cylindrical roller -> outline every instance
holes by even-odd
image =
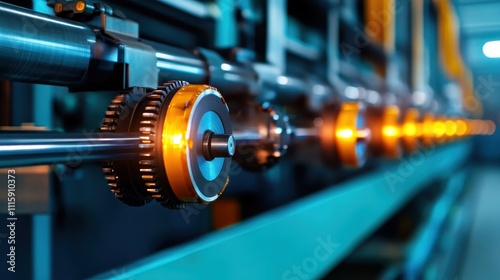
[[[234,94],[240,96],[243,94],[256,95],[258,90],[257,85],[257,74],[253,68],[247,64],[239,64],[225,60],[220,54],[212,50],[202,48],[198,48],[194,52],[206,63],[206,67],[208,71],[207,83],[215,87],[227,96]]]
[[[432,113],[428,113],[423,116],[421,124],[422,130],[421,141],[425,148],[426,147],[430,147],[430,146],[434,145],[434,135],[433,128],[434,120],[434,116]]]
[[[455,122],[457,126],[457,130],[456,135],[458,139],[465,137],[467,134],[467,124],[465,120],[463,119],[456,119]]]
[[[399,158],[402,152],[400,140],[401,134],[399,122],[400,116],[400,109],[396,106],[392,105],[388,106],[384,109],[383,120],[383,125],[382,129],[384,153],[386,157],[393,158]]]
[[[365,163],[367,154],[367,144],[371,136],[370,132],[366,125],[364,111],[364,106],[358,102],[347,102],[340,104],[332,104],[325,106],[323,114],[323,123],[321,129],[320,137],[323,154],[325,161],[332,165],[341,165],[349,167],[360,167]]]
[[[106,133],[98,132],[85,134],[81,133],[67,133],[63,134],[43,132],[10,133],[0,133],[0,168],[58,163],[66,163],[70,166],[85,161],[91,161],[130,158],[138,154],[140,142],[140,134],[120,133]]]
[[[206,131],[203,140],[203,154],[206,160],[212,160],[216,158],[223,157],[231,157],[235,154],[236,145],[233,136],[229,134],[216,134],[212,131]]]
[[[496,130],[496,126],[495,122],[494,122],[491,120],[487,120],[486,123],[488,128],[487,133],[487,135],[492,135],[494,134]]]
[[[409,108],[405,113],[403,119],[402,129],[401,133],[402,133],[403,146],[405,151],[409,153],[416,151],[418,147],[417,139],[419,138],[422,133],[421,123],[419,123],[420,114],[418,110],[414,108]]]
[[[400,112],[398,106],[390,105],[385,107],[370,107],[367,111],[367,124],[370,129],[372,136],[369,146],[370,152],[375,156],[384,156],[390,158],[400,158],[402,149],[400,141],[401,135],[400,123],[399,125]]]
[[[215,158],[220,157],[230,157],[234,155],[235,149],[235,142],[233,136],[228,134],[214,134],[211,138],[209,148],[213,157]]]
[[[169,183],[177,199],[184,203],[209,203],[217,199],[224,190],[228,182],[229,170],[231,162],[231,157],[215,157],[211,160],[207,160],[203,153],[204,139],[207,131],[212,132],[216,135],[231,135],[232,131],[229,116],[228,108],[220,93],[211,87],[203,85],[185,85],[179,89],[172,96],[168,106],[165,106],[161,138],[157,143],[162,145],[162,153],[163,163]],[[226,144],[231,143],[226,137]]]
[[[87,77],[91,83],[94,78],[106,77],[113,74],[113,67],[102,68],[100,61],[118,62],[116,55],[111,55],[119,49],[112,49],[97,40],[96,35],[90,26],[81,23],[36,12],[31,10],[0,2],[0,71],[0,79],[23,82],[67,86],[77,86],[83,83]],[[156,49],[157,67],[159,71],[159,81],[164,82],[174,79],[179,80],[186,80],[192,83],[210,83],[226,91],[255,93],[257,77],[252,68],[225,61],[215,52],[197,50],[198,53],[148,41],[142,41]],[[93,67],[99,67],[100,73],[94,73],[97,69],[91,69],[92,73],[88,73],[92,60],[97,61]]]
[[[208,68],[205,61],[191,51],[153,42],[147,40],[143,40],[144,43],[153,47],[156,51],[157,63],[157,67],[159,71],[159,82],[164,83],[173,79],[188,81],[194,84],[203,84],[208,82]]]
[[[447,141],[446,130],[445,118],[444,116],[440,116],[436,118],[435,118],[433,123],[432,126],[433,140],[435,143],[442,144],[446,142]]]
[[[239,163],[243,168],[256,171],[271,167],[286,153],[291,142],[292,134],[288,116],[284,114],[266,102],[266,103],[256,106],[249,111],[244,121],[238,122],[238,129],[235,130],[234,135],[236,143],[236,151],[233,159]]]
[[[293,131],[293,135],[292,140],[294,143],[297,142],[302,142],[313,141],[319,139],[320,135],[320,128],[313,126],[314,127],[306,128],[294,128]]]
[[[0,2],[0,79],[4,79],[14,81],[68,86],[81,83],[89,67],[93,43],[95,43],[96,37],[91,28],[83,24],[46,15],[12,5]]]
[[[121,75],[114,63],[121,63],[119,55],[121,46],[106,43],[106,36],[98,35],[90,26],[77,22],[36,12],[31,10],[0,2],[0,78],[5,80],[72,87],[73,90],[83,90],[90,85],[111,90],[123,90],[123,84],[117,81],[114,85],[111,81],[116,81],[116,75]],[[197,84],[209,84],[216,87],[227,95],[238,94],[258,95],[258,82],[268,85],[269,91],[282,96],[308,92],[304,82],[295,78],[277,75],[269,80],[269,75],[258,75],[256,71],[258,67],[224,59],[219,53],[201,48],[189,51],[145,40],[139,40],[144,44],[152,46],[156,51],[156,64],[161,83],[171,80],[184,80]],[[126,55],[130,61],[141,61],[141,52],[128,52]],[[143,70],[156,65],[145,65]],[[132,84],[128,86],[143,86]],[[140,57],[128,57],[136,55]]]
[[[320,140],[323,160],[327,163],[333,166],[341,166],[341,160],[338,153],[337,144],[336,132],[337,126],[337,120],[338,114],[340,110],[340,104],[336,103],[331,103],[324,106],[322,114],[322,124],[320,132]]]
[[[445,130],[446,141],[450,141],[450,142],[455,140],[458,128],[457,124],[454,119],[450,118],[448,118],[444,120]]]
[[[365,164],[367,151],[367,143],[369,140],[371,132],[366,126],[365,118],[362,104],[358,102],[345,102],[341,107],[337,119],[336,131],[335,135],[337,139],[337,147],[341,161],[342,161],[343,165],[350,167],[359,167]]]
[[[244,130],[235,130],[233,133],[237,146],[241,144],[256,144],[263,139],[262,133],[261,135],[258,130],[246,129],[242,129]]]

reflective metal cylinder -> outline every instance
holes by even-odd
[[[139,150],[140,140],[140,134],[122,133],[104,133],[100,132],[90,133],[67,133],[63,134],[39,132],[11,133],[0,133],[0,168],[7,168],[21,166],[27,166],[58,163],[63,163],[74,167],[85,161],[106,160],[128,158],[137,156]]]
[[[102,39],[98,39],[93,29],[85,24],[35,12],[31,10],[0,2],[0,62],[0,79],[21,82],[55,85],[72,87],[92,84],[100,79],[112,79],[111,75],[116,70],[108,64],[119,61],[116,56],[117,46],[105,44]],[[255,95],[257,90],[257,75],[251,67],[236,63],[227,61],[216,52],[201,49],[190,51],[145,40],[140,41],[155,48],[160,84],[173,80],[184,80],[193,84],[209,84],[218,88],[227,95],[234,93],[240,94],[245,93]]]
[[[152,46],[156,51],[157,63],[157,67],[159,71],[159,80],[160,84],[173,80],[182,80],[187,81],[193,84],[205,84],[208,80],[208,68],[204,60],[203,60],[191,51],[186,50],[145,40],[141,40],[146,44]]]
[[[68,86],[80,83],[83,79],[89,67],[92,45],[95,41],[95,35],[91,28],[83,24],[53,17],[27,9],[0,2],[0,79],[22,82]]]
[[[210,153],[214,158],[221,157],[230,157],[234,155],[235,151],[235,144],[236,146],[233,136],[230,134],[213,134],[210,138],[210,143],[209,145]]]

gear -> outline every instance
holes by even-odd
[[[251,123],[240,124],[240,127],[245,127],[250,131],[255,127],[260,128],[255,132],[260,136],[258,140],[253,139],[249,140],[239,141],[238,148],[241,152],[235,154],[234,159],[241,166],[247,170],[254,171],[262,171],[275,165],[279,159],[285,155],[291,142],[292,132],[289,122],[289,117],[278,108],[272,106],[267,102],[255,107],[255,110],[251,111],[252,115],[248,119],[252,119]]]
[[[142,206],[155,199],[168,208],[183,208],[185,204],[173,200],[173,193],[169,192],[170,188],[160,186],[168,186],[168,182],[158,175],[158,171],[163,168],[159,163],[155,149],[156,133],[158,129],[158,120],[163,103],[167,100],[170,93],[189,83],[182,81],[165,83],[156,90],[146,93],[138,89],[115,96],[108,107],[101,128],[102,132],[121,132],[138,131],[142,134],[141,139],[139,158],[137,161],[109,161],[104,164],[103,169],[108,186],[118,199],[130,206]],[[139,173],[140,180],[127,172],[118,172],[122,170]]]
[[[143,181],[144,187],[149,197],[155,199],[167,208],[184,208],[186,204],[182,203],[176,199],[170,188],[161,187],[169,184],[166,177],[164,168],[158,155],[162,152],[155,149],[157,142],[161,143],[161,123],[158,122],[162,113],[163,104],[171,99],[173,93],[189,83],[182,81],[175,81],[166,83],[154,91],[141,101],[137,108],[142,114],[138,114],[139,130],[143,135],[141,139],[142,144],[140,146],[141,151],[138,162],[140,175]]]
[[[137,155],[134,159],[110,161],[106,163],[103,169],[112,192],[123,202],[132,206],[141,206],[155,199],[167,208],[181,209],[189,203],[209,203],[218,198],[227,185],[232,153],[234,153],[234,143],[227,104],[215,88],[203,85],[191,85],[182,81],[174,81],[165,84],[156,90],[147,93],[138,89],[116,96],[108,107],[101,131],[110,132],[139,133],[140,142]]]
[[[101,131],[106,132],[116,132],[127,131],[120,125],[131,121],[132,115],[131,113],[140,98],[146,94],[138,89],[131,90],[133,91],[123,93],[114,97],[107,109],[105,113],[105,118],[101,127]],[[128,188],[124,187],[116,171],[116,161],[109,161],[104,163],[103,170],[108,185],[117,198],[129,206],[141,206],[150,202],[151,201],[139,198]]]

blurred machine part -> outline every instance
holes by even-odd
[[[99,279],[213,278],[350,279],[419,279],[433,271],[456,273],[458,261],[436,252],[445,232],[462,243],[471,193],[465,180],[472,148],[470,136],[495,134],[496,122],[480,119],[482,106],[459,46],[458,29],[452,1],[412,0],[302,1],[272,0],[98,1],[0,1],[0,125],[0,168],[17,168],[20,208],[33,223],[22,228],[33,241],[33,249],[21,247],[24,258],[22,278],[55,279],[95,277]],[[46,126],[44,131],[31,127],[16,131],[22,121]],[[155,200],[171,211],[152,206],[137,208]],[[453,218],[453,207],[462,209],[464,218]],[[123,205],[110,197],[105,185]],[[32,179],[44,183],[34,189]],[[228,260],[221,268],[218,259]]]

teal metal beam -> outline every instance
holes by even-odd
[[[251,279],[288,279],[292,280],[320,278],[343,259],[361,242],[420,190],[433,181],[450,176],[468,157],[471,147],[470,142],[462,142],[435,149],[419,152],[398,162],[365,175],[331,187],[228,228],[208,234],[192,242],[162,251],[124,267],[97,276],[93,279]]]
[[[412,280],[420,279],[425,268],[431,258],[435,248],[442,237],[441,235],[452,210],[453,206],[456,206],[457,201],[462,193],[465,186],[466,176],[466,171],[462,170],[456,173],[446,183],[446,187],[444,192],[434,204],[430,210],[430,215],[428,219],[422,223],[420,230],[417,232],[416,237],[412,240],[408,249],[407,258],[405,263],[404,279]],[[439,279],[432,277],[430,279]]]

